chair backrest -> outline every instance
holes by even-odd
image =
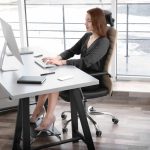
[[[107,36],[110,42],[110,45],[107,52],[105,60],[104,68],[104,72],[108,72],[109,73],[110,66],[112,61],[112,58],[115,52],[116,45],[117,33],[116,29],[115,29],[112,27],[108,27],[107,34]],[[110,96],[112,93],[112,80],[110,76],[109,75],[105,75],[104,77],[103,75],[103,81],[105,86],[108,88]]]

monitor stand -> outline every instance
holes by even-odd
[[[4,58],[6,54],[6,51],[7,43],[5,40],[4,44],[0,57],[0,70],[3,71],[14,71],[19,69],[19,67],[14,64],[13,64],[10,62],[11,63],[7,62],[9,63],[5,65],[4,62]],[[12,65],[9,65],[10,64]],[[7,65],[7,66],[6,67],[6,65]]]

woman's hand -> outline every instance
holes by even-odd
[[[49,60],[45,63],[50,64],[54,64],[59,66],[64,65],[66,64],[66,60],[61,60],[55,59],[51,59]]]
[[[58,55],[59,56],[53,57],[45,57],[42,59],[44,63],[45,62],[47,64],[54,64],[60,66],[66,64],[66,60],[62,60],[62,57]]]
[[[61,60],[62,59],[61,56],[57,55],[59,56],[53,57],[46,57],[42,58],[42,61],[47,63],[48,61],[53,60]]]

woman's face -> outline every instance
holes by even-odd
[[[93,28],[90,14],[87,13],[85,18],[85,22],[86,30],[89,32],[93,31]]]

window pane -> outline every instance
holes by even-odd
[[[1,0],[0,3],[0,17],[4,20],[9,24],[11,25],[16,39],[18,46],[19,48],[21,44],[20,43],[20,34],[19,23],[18,8],[18,4],[17,0],[15,2],[14,0],[4,1]],[[2,48],[4,39],[3,34],[1,28],[1,24],[0,27],[0,48]]]
[[[44,0],[43,3],[43,4],[31,3],[28,2],[30,1],[27,1],[29,4],[26,5],[27,11],[27,18],[28,36],[29,46],[32,47],[37,47],[37,50],[41,48],[45,49],[45,50],[49,49],[53,50],[54,54],[56,51],[58,55],[59,48],[61,51],[63,48],[63,26],[62,19],[63,21],[62,12],[62,7],[57,5],[51,6],[53,5],[44,4]],[[56,12],[58,13],[53,13]]]
[[[150,3],[145,3],[136,2],[128,3],[124,1],[123,3],[118,3],[121,1],[118,1],[117,8],[117,28],[118,32],[117,53],[117,75],[119,76],[121,75],[126,76],[130,75],[131,76],[149,76],[150,78],[150,70],[146,68],[149,68],[150,58],[149,60],[150,54],[150,7]]]

